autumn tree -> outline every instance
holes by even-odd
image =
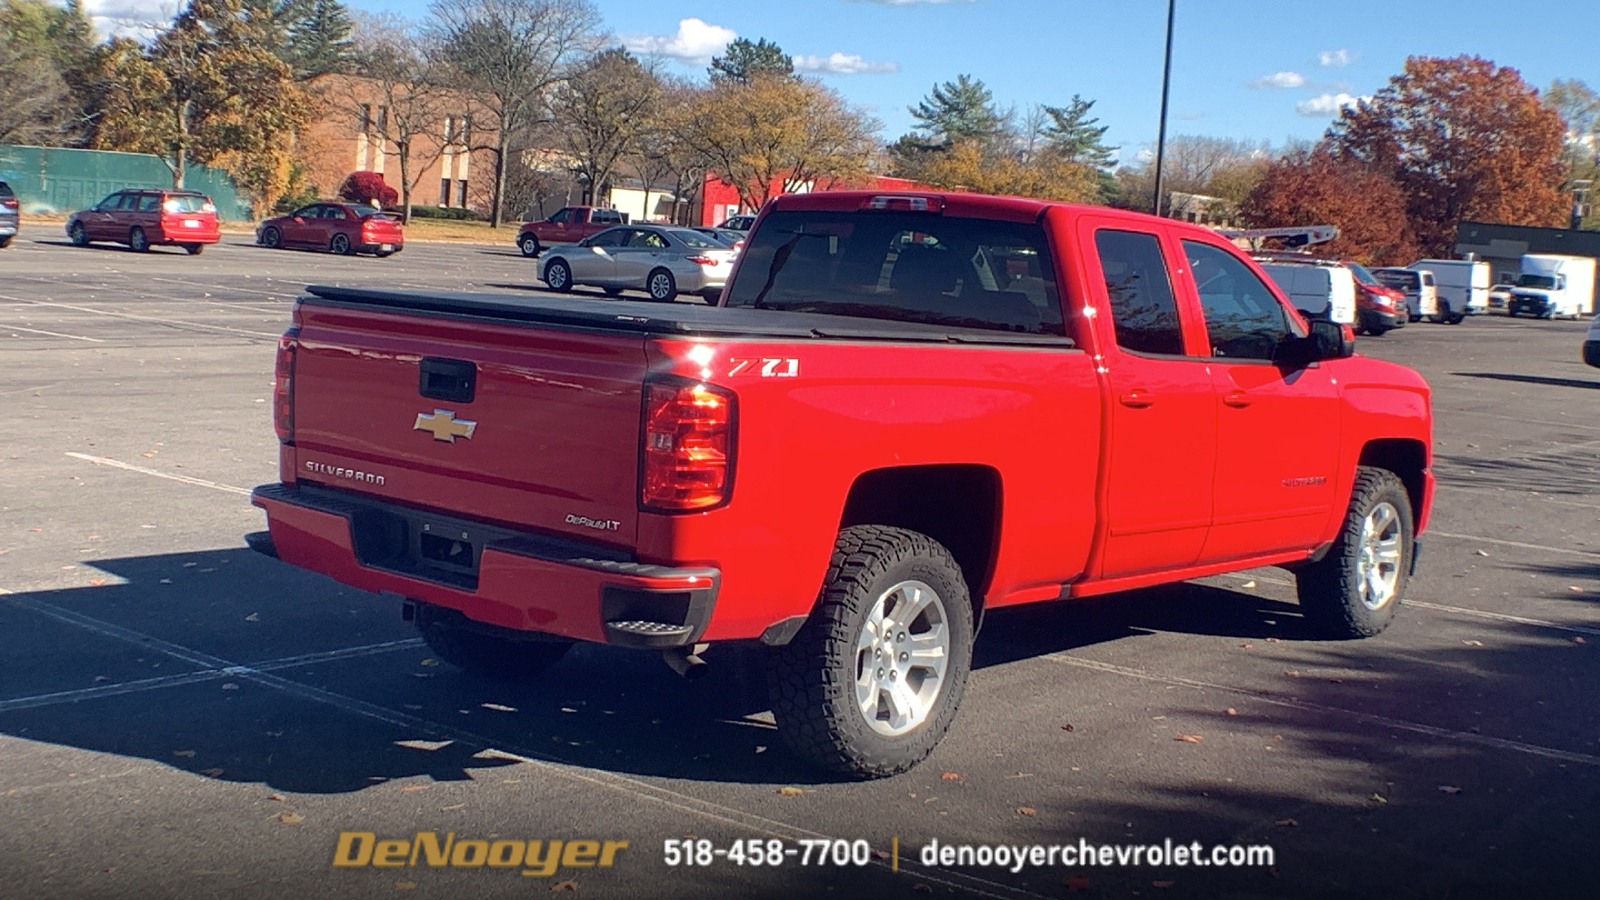
[[[644,209],[649,212],[652,186],[671,184],[672,203],[669,221],[679,222],[685,210],[684,198],[697,194],[704,182],[706,171],[713,165],[692,130],[702,89],[686,83],[663,78],[660,91],[641,128],[634,147],[625,163],[644,185]]]
[[[1241,201],[1249,194],[1264,172],[1271,157],[1267,145],[1258,141],[1191,135],[1178,135],[1168,139],[1165,152],[1163,190],[1215,197],[1234,203]],[[1118,189],[1115,205],[1125,208],[1148,211],[1152,206],[1155,177],[1153,153],[1149,156],[1119,168],[1116,174]],[[1170,194],[1163,198],[1162,208],[1170,213]]]
[[[564,148],[573,158],[577,175],[588,184],[589,200],[595,200],[610,182],[622,158],[636,149],[647,128],[652,111],[662,92],[658,76],[624,49],[614,47],[584,61],[554,92],[552,98],[553,128],[562,136]]]
[[[172,172],[174,187],[181,187],[190,163],[215,164],[227,171],[260,208],[269,208],[288,184],[292,137],[310,118],[307,95],[296,85],[291,68],[268,49],[268,36],[245,10],[241,0],[193,0],[147,48],[126,40],[114,41],[104,60],[108,89],[96,142],[100,148],[150,153],[160,157]]]
[[[1398,185],[1386,176],[1355,159],[1340,156],[1327,147],[1303,148],[1296,149],[1269,164],[1259,182],[1240,205],[1240,215],[1247,225],[1261,228],[1327,224],[1338,226],[1341,235],[1333,242],[1317,249],[1330,255],[1351,258],[1368,265],[1402,265],[1416,258],[1416,247],[1410,242],[1405,197]]]
[[[1562,161],[1567,168],[1565,182],[1571,188],[1584,187],[1588,211],[1580,223],[1584,228],[1600,228],[1600,206],[1594,202],[1600,187],[1600,96],[1583,81],[1557,79],[1544,91],[1543,102],[1560,115],[1565,125],[1565,138]]]
[[[711,82],[731,81],[746,84],[759,77],[774,76],[787,77],[793,75],[793,61],[778,45],[763,38],[755,42],[740,37],[728,44],[723,55],[712,59],[708,72]]]
[[[1544,104],[1516,70],[1476,56],[1447,58],[1411,57],[1396,76],[1370,100],[1345,109],[1325,138],[1334,151],[1358,160],[1393,180],[1405,194],[1411,231],[1421,252],[1432,255],[1450,255],[1458,223],[1465,219],[1512,224],[1546,226],[1565,224],[1562,165],[1563,127],[1560,116]]]
[[[759,77],[747,83],[724,79],[698,95],[684,123],[684,134],[721,178],[738,189],[742,203],[757,208],[772,196],[774,186],[790,193],[805,186],[857,181],[867,174],[867,162],[875,147],[876,122],[864,113],[848,105],[838,93],[811,80],[780,77]]]
[[[485,125],[493,140],[471,148],[489,151],[496,159],[490,225],[497,228],[504,220],[504,201],[508,162],[518,160],[524,148],[513,145],[517,137],[534,133],[536,126],[549,120],[548,96],[592,53],[598,40],[601,18],[590,0],[434,0],[429,34],[452,73],[452,85],[483,107],[472,118]]]

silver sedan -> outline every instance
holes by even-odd
[[[671,301],[680,293],[697,293],[713,303],[724,286],[737,251],[714,238],[686,228],[650,225],[624,225],[600,232],[574,244],[552,246],[547,252],[541,277],[552,290],[566,291],[577,285],[596,285],[612,296],[626,289],[643,291],[656,301]]]

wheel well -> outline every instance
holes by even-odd
[[[992,572],[1001,507],[1001,483],[998,471],[986,466],[953,464],[881,469],[862,474],[854,483],[846,502],[840,528],[867,524],[897,526],[929,535],[949,550],[962,569],[974,606],[978,607]]]
[[[1370,442],[1363,447],[1359,461],[1360,466],[1380,468],[1393,472],[1400,477],[1406,488],[1412,506],[1414,518],[1421,515],[1424,489],[1423,471],[1426,461],[1426,450],[1420,441],[1408,439],[1381,439]]]

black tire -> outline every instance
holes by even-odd
[[[81,222],[73,222],[68,231],[69,240],[73,245],[81,247],[88,246],[90,242],[87,236],[87,232]]]
[[[330,240],[329,249],[331,253],[338,255],[354,255],[354,249],[347,234],[337,233]]]
[[[538,256],[542,249],[539,241],[537,237],[532,234],[519,237],[518,246],[523,257],[530,258],[534,258]]]
[[[925,758],[944,736],[953,721],[970,671],[973,636],[973,611],[962,571],[948,551],[934,539],[913,531],[888,526],[852,526],[839,533],[816,609],[793,640],[774,651],[771,673],[771,701],[780,737],[797,756],[824,768],[858,777],[884,777],[908,770]],[[881,602],[887,606],[899,587],[914,583],[929,588],[935,596],[946,634],[945,667],[921,720],[899,734],[880,734],[878,726],[894,727],[883,706],[876,706],[871,722],[858,697],[858,674],[869,680],[872,674],[860,668],[868,652],[856,650],[871,613]],[[932,613],[928,611],[904,624],[913,647],[918,636],[931,634]],[[876,704],[885,702],[877,686],[864,684]],[[926,671],[918,680],[918,694],[928,684]],[[907,669],[903,685],[911,685],[913,669]]]
[[[1315,629],[1326,637],[1344,639],[1367,637],[1381,633],[1395,617],[1406,587],[1413,556],[1413,519],[1411,501],[1402,480],[1391,471],[1363,466],[1358,471],[1345,519],[1335,543],[1321,560],[1301,566],[1296,572],[1297,591],[1304,616]],[[1364,594],[1363,559],[1367,549],[1362,533],[1384,504],[1393,512],[1398,555],[1393,561],[1393,593],[1374,607],[1367,598],[1376,601],[1370,582]]]
[[[1459,313],[1453,315],[1446,319],[1446,324],[1455,325],[1461,324],[1466,317],[1464,313]]]
[[[203,251],[205,245],[197,243],[189,243],[183,245],[183,248],[189,255],[194,256],[200,255]]]
[[[1518,307],[1508,303],[1507,308],[1507,317],[1518,317],[1519,315]]]
[[[570,291],[572,284],[570,267],[561,259],[554,259],[547,264],[544,273],[544,281],[551,290],[563,292]]]
[[[658,268],[650,272],[646,280],[646,290],[653,301],[670,302],[676,298],[678,292],[674,277],[670,271],[664,268]]]
[[[374,256],[378,258],[386,258],[400,251],[395,250],[381,251],[375,251]]]
[[[6,249],[13,242],[14,235],[7,235],[0,238],[0,249]]]
[[[1364,329],[1367,335],[1374,337],[1382,336],[1392,330],[1389,326],[1368,326]]]
[[[262,232],[260,239],[261,246],[268,248],[279,248],[281,245],[281,231],[275,226],[267,226]]]
[[[495,635],[492,626],[466,625],[466,620],[458,614],[435,610],[419,604],[416,625],[422,637],[434,654],[448,663],[472,674],[494,678],[527,678],[538,674],[558,662],[572,646],[572,642],[520,639],[510,630],[505,636]]]
[[[128,240],[128,245],[132,251],[143,253],[150,251],[150,245],[147,237],[144,231],[141,227],[136,226],[130,229]]]
[[[622,288],[611,286],[604,286],[602,289],[605,295],[609,297],[616,297],[620,295],[622,291]]]
[[[721,289],[703,291],[700,295],[707,305],[715,306],[720,302],[720,298],[722,293]]]

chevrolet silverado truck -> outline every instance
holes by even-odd
[[[611,227],[626,224],[627,217],[615,209],[584,207],[563,207],[545,220],[525,222],[521,225],[517,238],[517,244],[523,256],[530,258],[538,256],[544,248],[552,244],[573,243]]]
[[[746,640],[770,647],[772,708],[784,742],[804,759],[856,776],[886,776],[915,766],[949,730],[968,677],[976,629],[989,609],[1093,596],[1259,566],[1293,570],[1304,617],[1329,637],[1376,635],[1398,613],[1433,498],[1430,387],[1411,369],[1355,355],[1348,326],[1302,319],[1254,263],[1209,229],[1140,214],[1006,197],[838,192],[779,197],[764,209],[718,307],[310,286],[278,346],[274,400],[281,480],[253,491],[270,531],[250,536],[255,548],[358,588],[393,594],[438,657],[470,671],[503,676],[542,671],[579,640],[661,653],[681,673],[699,672],[711,644]]]

